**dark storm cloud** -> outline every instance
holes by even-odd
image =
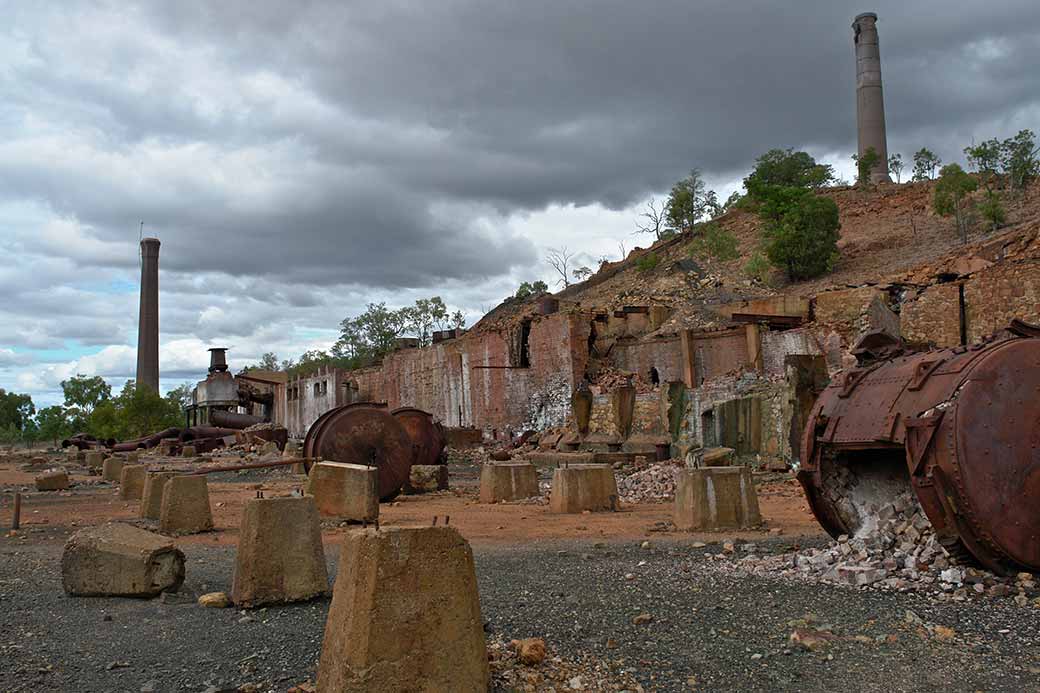
[[[536,263],[537,254],[528,239],[479,231],[472,218],[437,214],[441,205],[478,211],[489,219],[557,203],[626,205],[663,188],[694,165],[718,181],[743,175],[756,155],[775,146],[806,147],[818,152],[851,152],[854,146],[854,73],[850,21],[859,8],[832,2],[530,2],[492,4],[480,2],[250,2],[155,3],[107,12],[126,24],[126,33],[113,32],[82,71],[66,65],[85,44],[28,39],[28,55],[5,86],[8,117],[27,114],[73,128],[67,157],[28,157],[16,148],[0,161],[0,188],[8,199],[35,198],[89,226],[99,239],[122,238],[141,217],[164,239],[164,268],[254,275],[276,271],[292,284],[434,287],[443,277],[475,281]],[[1036,103],[1040,78],[1029,66],[1040,36],[1040,11],[1032,1],[958,7],[934,2],[878,2],[890,131],[893,148],[927,145],[954,156],[981,122],[1011,128]],[[90,20],[89,11],[48,14],[39,29]]]

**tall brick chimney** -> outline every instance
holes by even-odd
[[[159,392],[159,368],[158,357],[159,335],[158,276],[158,261],[160,242],[158,238],[145,238],[140,241],[141,253],[141,280],[136,382],[139,386],[144,384]]]
[[[871,182],[889,181],[886,131],[878,34],[876,26],[877,16],[874,12],[857,15],[853,22],[857,80],[857,113],[858,153],[861,158],[868,147],[873,147],[879,157],[879,162],[871,171]]]

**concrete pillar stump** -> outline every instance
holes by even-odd
[[[164,485],[161,507],[159,530],[165,534],[193,534],[213,529],[213,524],[206,477],[201,475],[178,475],[169,479]]]
[[[356,521],[376,521],[379,515],[378,468],[364,465],[325,461],[312,464],[305,492],[314,498],[317,508],[321,515]]]
[[[122,523],[111,523],[80,530],[71,536],[65,546],[61,561],[63,586],[66,593],[72,596],[105,596],[150,597],[165,591],[177,591],[184,579],[184,556],[168,538]]]
[[[122,500],[140,500],[142,496],[146,472],[146,467],[143,465],[124,465],[120,473],[120,487],[119,498]]]
[[[85,458],[84,460],[85,466],[92,470],[101,470],[105,459],[105,453],[99,450],[90,450],[85,453]]]
[[[48,471],[36,476],[34,480],[37,491],[47,491],[64,490],[69,487],[69,481],[67,473],[64,469]]]
[[[250,607],[265,604],[306,600],[326,594],[328,590],[328,579],[317,508],[313,496],[252,499],[246,502],[241,521],[231,597],[236,605]]]
[[[125,463],[123,459],[118,457],[109,457],[103,461],[102,474],[103,480],[113,482],[119,482],[122,469]]]
[[[370,529],[350,531],[344,540],[318,668],[317,689],[319,693],[418,691],[487,691],[489,684],[489,669],[472,552],[468,543],[452,527],[394,528],[380,530]]]
[[[585,511],[608,511],[617,509],[618,492],[613,470],[610,465],[590,464],[579,464],[558,468],[554,471],[550,499],[550,511],[556,513],[579,513]]]
[[[537,470],[532,464],[525,462],[510,462],[483,465],[480,478],[480,503],[494,503],[502,501],[512,501],[540,495],[539,491]]]
[[[409,478],[405,491],[411,494],[415,494],[447,490],[449,486],[449,478],[447,465],[413,465],[410,469]]]
[[[140,508],[140,518],[155,520],[160,519],[164,486],[169,479],[178,474],[174,472],[160,471],[147,472],[144,483]]]
[[[677,483],[674,513],[674,523],[678,529],[687,531],[748,528],[761,524],[761,517],[750,468],[741,466],[682,469]]]

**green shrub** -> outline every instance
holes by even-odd
[[[644,272],[652,270],[657,267],[660,261],[659,256],[655,253],[651,252],[643,256],[636,260],[636,267],[639,271]]]
[[[721,262],[730,261],[739,258],[739,247],[737,239],[728,231],[716,223],[712,222],[703,226],[699,237],[692,242],[689,249],[691,256],[702,256],[706,255]]]
[[[745,275],[762,283],[767,283],[770,277],[770,266],[768,261],[761,252],[756,251],[744,266],[743,271]]]
[[[773,265],[784,270],[790,280],[809,279],[823,274],[831,270],[838,255],[837,247],[839,223],[839,215],[836,203],[832,199],[809,194],[791,205],[777,221],[767,226],[764,236],[766,254]]]

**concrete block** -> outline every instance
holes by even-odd
[[[540,495],[539,491],[537,470],[532,464],[524,462],[510,462],[483,465],[480,478],[480,502],[485,503],[494,503],[502,501],[511,501]]]
[[[146,473],[139,514],[141,518],[155,520],[160,519],[163,493],[166,482],[172,477],[178,475],[174,472],[158,471]]]
[[[404,491],[414,494],[432,492],[442,490],[447,490],[449,486],[448,470],[446,465],[413,465],[410,470],[409,480]]]
[[[740,466],[682,469],[677,483],[673,522],[679,530],[707,530],[748,528],[761,524],[761,519],[757,498],[749,467]]]
[[[581,464],[558,468],[554,471],[550,499],[550,511],[557,513],[579,513],[585,511],[608,511],[617,509],[618,492],[613,469],[608,465]]]
[[[103,461],[102,476],[105,481],[118,482],[120,481],[122,469],[125,463],[123,459],[119,457],[109,457]]]
[[[35,477],[35,486],[38,491],[46,491],[63,490],[69,488],[69,481],[67,473],[63,468],[59,470],[53,470],[45,472]]]
[[[708,467],[726,467],[733,466],[735,459],[735,453],[734,449],[727,447],[712,447],[704,450],[701,455],[701,466]]]
[[[84,465],[92,470],[101,470],[105,459],[105,453],[100,450],[88,450],[85,454]]]
[[[314,497],[317,508],[321,515],[357,521],[375,521],[379,515],[378,468],[364,465],[324,461],[312,464],[305,492]]]
[[[488,691],[489,671],[473,558],[470,546],[453,527],[396,528],[378,530],[370,529],[351,531],[344,539],[318,670],[317,687],[318,693],[417,691]]]
[[[595,454],[590,452],[584,453],[574,452],[570,453],[566,452],[531,452],[526,455],[526,460],[539,467],[553,467],[572,464],[593,464],[595,460]]]
[[[137,464],[140,459],[140,453],[137,451],[132,451],[127,453],[126,454],[126,464]]]
[[[107,596],[152,597],[164,591],[177,591],[184,579],[184,556],[168,538],[122,523],[111,523],[81,530],[71,536],[65,546],[61,561],[63,585],[66,593],[73,596]]]
[[[201,475],[180,475],[170,478],[164,485],[161,507],[159,530],[165,534],[191,534],[213,529],[213,524],[206,477]]]
[[[146,472],[146,467],[143,465],[124,465],[120,473],[120,489],[119,498],[122,500],[140,500],[142,496]]]
[[[328,580],[317,507],[312,496],[251,499],[246,503],[241,520],[231,598],[236,605],[249,607],[265,604],[306,600],[327,594]]]
[[[184,445],[181,450],[181,457],[196,457],[196,449],[194,445]]]

